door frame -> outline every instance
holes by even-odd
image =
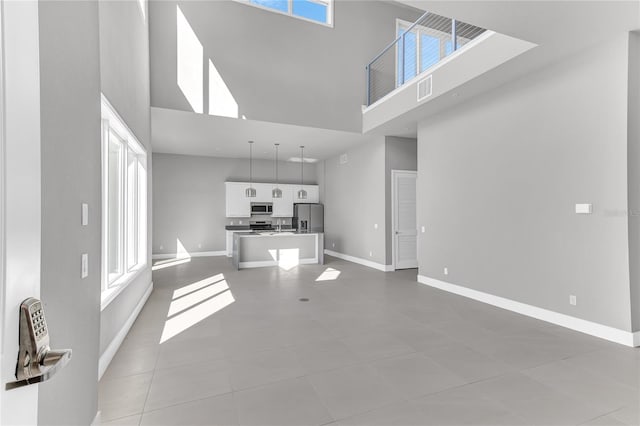
[[[31,385],[6,391],[6,384],[15,380],[15,368],[18,352],[19,305],[27,297],[40,297],[41,219],[41,164],[39,39],[38,2],[33,0],[25,1],[0,0],[0,121],[0,163],[2,171],[0,180],[0,316],[0,424],[28,425],[38,423],[38,385]]]
[[[396,270],[396,263],[397,244],[396,229],[397,203],[396,196],[397,196],[395,187],[396,179],[399,175],[410,175],[415,176],[417,181],[417,171],[415,170],[392,169],[391,172],[391,220],[391,236],[392,240],[391,244],[392,248],[392,256],[391,263],[393,270]],[[416,195],[416,202],[417,200],[417,193]],[[416,255],[417,253],[417,246],[416,248]],[[417,217],[417,210],[416,215]]]

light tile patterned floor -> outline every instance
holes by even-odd
[[[417,284],[415,270],[385,273],[329,257],[325,265],[304,265],[288,270],[269,268],[235,271],[225,257],[194,258],[189,262],[155,271],[153,277],[155,290],[100,383],[99,407],[104,425],[466,425],[640,425],[640,350],[624,347]],[[340,272],[335,280],[316,281],[328,267]],[[171,302],[176,313],[167,318]]]

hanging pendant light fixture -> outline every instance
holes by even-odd
[[[252,146],[254,142],[252,141],[248,141],[250,149],[250,174],[249,187],[245,190],[245,194],[247,198],[252,198],[256,197],[256,189],[252,187]]]
[[[275,188],[272,189],[272,198],[282,198],[282,191],[278,186],[279,181],[278,180],[278,151],[279,143],[275,143],[275,170],[276,184]]]
[[[301,150],[301,159],[300,157],[301,165],[301,189],[298,191],[297,196],[298,199],[306,199],[307,197],[307,191],[303,189],[304,181],[303,175],[304,159],[304,146],[300,146]]]

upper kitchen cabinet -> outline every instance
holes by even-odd
[[[277,185],[282,191],[282,198],[276,199],[278,198],[272,199],[273,207],[272,217],[293,217],[293,203],[294,191],[292,185]],[[275,188],[275,184],[271,187],[271,188]]]
[[[246,197],[245,190],[249,187],[249,183],[225,182],[226,198],[226,217],[250,217],[251,215],[250,202],[255,199]]]
[[[272,191],[273,185],[268,183],[253,183],[252,186],[256,191],[256,197],[250,200],[250,202],[264,203],[268,203],[272,202]]]
[[[244,191],[249,187],[249,183],[245,182],[226,182],[226,217],[251,217],[251,203],[273,203],[273,209],[272,217],[293,217],[293,203],[319,203],[319,189],[318,185],[303,185],[302,187],[307,191],[307,199],[298,199],[297,194],[301,186],[296,184],[278,184],[284,196],[279,199],[272,199],[272,190],[276,185],[273,183],[254,183],[251,185],[256,191],[256,197],[252,198],[247,198]]]
[[[307,199],[302,199],[298,198],[298,192],[301,188],[301,185],[296,185],[292,185],[293,189],[293,203],[319,203],[319,185],[302,185],[302,188],[306,189],[307,195]]]

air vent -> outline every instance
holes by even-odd
[[[339,158],[340,164],[346,164],[348,161],[348,157],[346,153],[341,155],[340,156],[340,160]]]
[[[431,75],[420,81],[417,85],[417,101],[419,102],[432,95],[432,77]]]

